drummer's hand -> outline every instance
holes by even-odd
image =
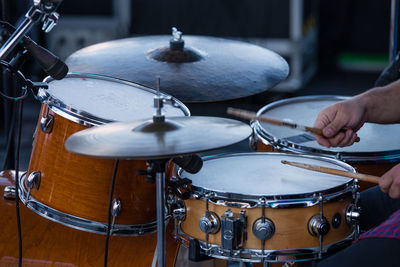
[[[379,180],[379,185],[381,189],[384,193],[386,193],[392,198],[400,198],[400,164],[398,164],[395,166],[383,175]]]
[[[365,121],[364,116],[364,108],[358,103],[357,99],[351,98],[351,99],[334,104],[322,110],[318,115],[314,127],[322,129],[324,136],[314,135],[316,140],[319,144],[329,148],[330,147],[341,147],[353,145],[357,137],[356,133],[361,127]]]

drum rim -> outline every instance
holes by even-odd
[[[74,229],[91,233],[107,235],[108,224],[106,223],[90,220],[62,212],[38,201],[32,195],[28,195],[28,191],[25,187],[25,180],[27,177],[26,173],[19,178],[19,194],[21,202],[28,208],[37,214],[49,220]],[[155,233],[157,230],[157,221],[153,221],[145,224],[115,224],[112,228],[112,236],[140,236]],[[168,222],[171,216],[167,214],[165,221]]]
[[[279,149],[299,153],[305,153],[315,155],[320,155],[330,157],[350,163],[366,163],[377,162],[383,163],[390,162],[395,162],[400,160],[400,150],[392,150],[376,152],[350,152],[342,151],[338,152],[320,148],[314,148],[302,145],[289,141],[277,138],[263,128],[259,120],[255,120],[250,123],[257,138],[261,140],[265,144],[269,143]],[[296,103],[317,100],[333,100],[342,101],[350,98],[349,96],[329,95],[314,95],[310,96],[302,96],[279,100],[266,105],[256,112],[256,116],[261,116],[269,110],[291,103]]]
[[[51,94],[45,89],[42,88],[38,90],[37,98],[42,104],[46,104],[53,112],[67,119],[84,126],[88,127],[95,126],[116,121],[102,118],[83,110],[78,110],[71,106],[64,103]],[[90,73],[76,72],[69,72],[65,78],[85,78],[101,80],[118,83],[131,86],[148,92],[157,95],[157,91],[148,87],[132,82],[104,75],[94,74]],[[183,102],[168,94],[161,92],[160,93],[161,96],[169,98],[176,104],[176,108],[178,108],[183,112],[183,116],[191,116],[189,109],[185,106]],[[54,80],[52,77],[48,76],[42,81],[48,83]]]
[[[251,195],[221,191],[201,186],[191,185],[191,191],[192,198],[199,199],[207,199],[214,204],[219,205],[225,205],[230,206],[224,200],[228,201],[249,203],[249,205],[245,205],[240,208],[251,208],[260,207],[264,205],[273,208],[281,208],[306,207],[313,206],[323,202],[332,201],[347,194],[357,191],[356,180],[348,178],[350,180],[334,187],[324,190],[297,194],[275,195]],[[267,155],[294,157],[300,157],[312,159],[318,159],[327,162],[334,163],[346,169],[347,170],[355,173],[357,171],[351,165],[333,158],[304,154],[283,153],[273,152],[251,152],[247,153],[238,153],[214,155],[203,157],[204,161],[223,158],[243,156],[269,156]],[[185,170],[179,169],[178,174],[181,178],[184,171]],[[222,202],[218,202],[213,200],[222,200]]]
[[[227,252],[222,249],[220,245],[204,242],[206,241],[199,240],[202,252],[203,250],[206,255],[216,258],[227,260],[238,260],[246,262],[294,262],[313,260],[318,259],[322,253],[328,252],[330,248],[348,242],[353,241],[357,234],[357,230],[355,226],[349,235],[343,239],[339,241],[324,245],[322,247],[318,246],[317,247],[301,248],[279,249],[273,250],[251,249],[241,249],[229,251]],[[187,234],[180,232],[180,236],[185,236],[189,237]],[[288,256],[287,260],[283,260],[281,256]]]

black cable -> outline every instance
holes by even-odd
[[[104,267],[107,267],[108,250],[109,240],[111,229],[111,212],[113,196],[114,188],[116,177],[117,170],[118,168],[119,160],[116,160],[114,166],[113,174],[110,189],[109,201],[108,210],[108,220],[106,237],[105,244],[104,263]]]
[[[11,146],[13,138],[15,123],[15,112],[12,112],[11,115],[11,123],[9,127],[9,130],[6,142],[7,142],[2,165],[2,170],[6,169],[6,168],[8,161],[8,157],[10,153]]]
[[[16,188],[16,214],[18,233],[18,243],[19,257],[18,266],[21,267],[22,265],[22,242],[21,223],[20,218],[19,197],[19,158],[20,154],[21,134],[22,129],[23,109],[23,100],[19,102],[18,114],[17,135],[16,139],[17,141],[16,145],[15,162],[16,172],[15,176],[16,182],[15,180]]]

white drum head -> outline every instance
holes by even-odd
[[[97,75],[75,74],[67,77],[61,80],[54,80],[49,82],[49,88],[45,91],[51,98],[59,103],[59,107],[68,110],[74,110],[78,114],[87,113],[94,117],[103,119],[105,121],[130,121],[146,119],[151,119],[155,112],[153,97],[157,94],[155,91],[133,83]],[[180,105],[179,109],[168,104],[164,105],[163,112],[167,117],[188,115],[188,111],[184,105],[178,101]]]
[[[342,186],[352,181],[352,179],[344,177],[316,172],[287,165],[281,163],[281,160],[294,161],[304,163],[317,165],[349,171],[355,171],[352,167],[344,163],[337,160],[296,154],[274,153],[244,153],[242,154],[235,154],[206,158],[203,167],[197,174],[193,174],[182,172],[180,177],[186,177],[192,180],[192,186],[202,191],[221,192],[227,195],[270,196],[307,195],[317,192],[324,192],[328,190]]]
[[[340,148],[327,148],[320,145],[316,142],[312,134],[304,132],[287,127],[282,127],[262,122],[256,122],[256,133],[269,141],[280,140],[282,144],[288,142],[297,145],[299,152],[307,152],[315,150],[322,151],[332,154],[339,153],[367,153],[372,154],[378,152],[396,151],[400,149],[398,141],[398,136],[400,136],[400,124],[383,125],[379,124],[367,123],[357,132],[360,138],[360,142],[352,144],[352,146]],[[345,99],[347,97],[333,96],[310,96],[308,97],[298,97],[284,100],[269,104],[256,113],[260,116],[265,116],[298,124],[308,126],[313,126],[320,110],[333,104]],[[294,146],[287,146],[288,151]]]

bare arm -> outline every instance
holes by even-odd
[[[377,87],[369,90],[348,100],[340,102],[326,108],[320,112],[314,125],[315,127],[323,129],[324,137],[314,136],[319,143],[327,147],[346,146],[353,144],[357,136],[356,133],[362,126],[365,122],[369,122],[385,124],[400,122],[400,80],[383,87]]]
[[[385,124],[394,123],[400,123],[400,80],[398,80],[384,87],[377,87],[369,90],[364,93],[357,96],[354,98],[359,98],[361,103],[365,106],[366,116],[366,121],[369,122]]]

